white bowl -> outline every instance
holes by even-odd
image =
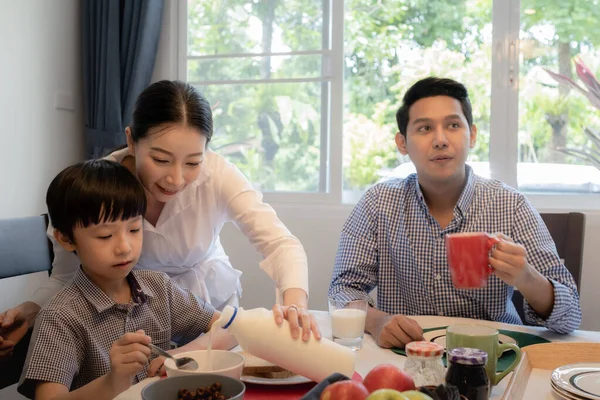
[[[198,364],[198,370],[192,370],[178,369],[175,365],[174,361],[170,359],[166,359],[164,363],[166,371],[168,377],[183,376],[199,374],[215,374],[222,375],[238,379],[240,378],[243,370],[245,359],[240,353],[223,350],[211,350],[212,364],[208,359],[208,350],[197,350],[180,353],[174,356],[176,358],[185,357],[189,357],[195,360]]]

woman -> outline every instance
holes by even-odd
[[[318,339],[320,334],[315,321],[307,311],[308,287],[308,272],[306,255],[301,244],[280,221],[271,207],[263,202],[261,193],[253,189],[250,183],[234,165],[207,148],[213,132],[212,112],[208,101],[189,84],[178,81],[160,81],[149,86],[138,97],[130,126],[126,128],[127,147],[114,152],[107,157],[124,165],[139,178],[145,189],[148,203],[144,224],[144,245],[138,267],[165,272],[181,285],[221,309],[228,304],[237,305],[242,292],[239,279],[241,272],[233,268],[220,242],[219,234],[225,222],[232,221],[245,234],[264,258],[260,266],[275,282],[278,300],[282,297],[283,307],[276,304],[273,309],[277,323],[288,318],[294,338],[299,335],[301,325],[303,340],[309,340],[311,329]],[[47,284],[36,291],[33,299],[1,314],[0,358],[11,353],[14,345],[32,325],[39,310],[56,292],[70,281],[79,266],[78,258],[54,243],[55,256],[52,274]],[[53,239],[51,226],[48,235]]]

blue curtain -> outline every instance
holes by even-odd
[[[84,100],[85,107],[86,153],[88,158],[97,158],[105,155],[111,150],[125,143],[124,129],[129,124],[135,101],[140,92],[149,84],[154,67],[161,27],[164,0],[84,0],[82,6]]]

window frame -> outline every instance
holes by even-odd
[[[282,53],[248,53],[210,57],[215,58],[228,58],[236,56],[323,54],[321,78],[269,80],[273,82],[296,81],[305,82],[322,81],[321,122],[321,145],[319,192],[264,192],[265,201],[292,206],[296,204],[351,205],[357,201],[363,192],[343,190],[343,129],[344,107],[343,87],[344,81],[344,26],[345,0],[323,0],[323,49],[319,51],[301,51]],[[492,21],[492,53],[489,163],[491,177],[499,180],[517,189],[519,76],[521,0],[493,0]],[[600,210],[600,202],[597,194],[550,193],[539,193],[523,192],[538,209],[565,210]],[[176,7],[176,26],[171,28],[171,34],[175,34],[177,45],[175,68],[177,80],[187,80],[187,60],[192,59],[203,59],[207,56],[187,56],[187,1],[170,0],[172,13]],[[216,84],[246,83],[246,81],[220,81]],[[266,80],[252,80],[251,83],[266,83]],[[195,82],[191,83],[216,83],[211,81]]]

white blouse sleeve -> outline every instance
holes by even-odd
[[[247,237],[264,258],[260,266],[273,280],[278,290],[277,301],[281,301],[279,294],[290,288],[298,288],[303,290],[308,294],[308,269],[306,253],[300,242],[287,228],[277,216],[275,210],[269,205],[262,201],[262,193],[253,189],[251,184],[235,165],[225,161],[222,171],[217,172],[216,182],[220,187],[220,198],[227,206],[228,216]]]
[[[55,239],[53,233],[54,228],[50,222],[46,233],[52,243],[53,247],[54,256],[52,272],[50,278],[41,286],[35,291],[31,300],[43,308],[53,296],[70,282],[75,275],[80,264],[79,258],[74,253],[66,251]]]

